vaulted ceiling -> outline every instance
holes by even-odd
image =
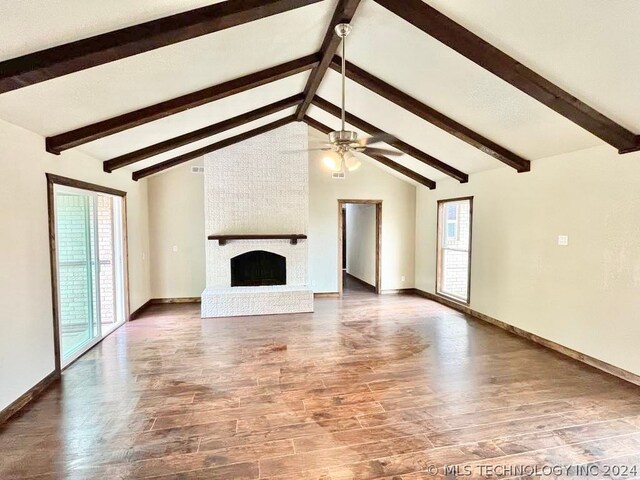
[[[57,153],[73,147],[105,162],[105,170],[129,168],[137,179],[193,157],[209,148],[218,148],[289,121],[303,120],[321,131],[340,127],[335,109],[340,103],[340,71],[332,25],[350,19],[354,29],[348,40],[348,123],[363,135],[378,129],[394,135],[401,141],[392,145],[406,154],[392,159],[376,158],[409,180],[435,187],[434,181],[450,176],[464,182],[468,174],[494,168],[510,168],[514,175],[527,171],[532,160],[604,144],[623,151],[640,148],[640,89],[636,88],[640,73],[639,38],[640,4],[634,0],[604,2],[597,0],[427,0],[340,0],[213,1],[209,0],[110,0],[27,0],[0,3],[0,118],[48,137],[48,150]],[[154,30],[103,38],[101,42],[68,44],[172,15],[178,15]],[[449,19],[465,27],[461,35]],[[121,43],[104,46],[114,38]],[[63,57],[74,50],[76,58]]]

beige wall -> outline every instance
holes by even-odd
[[[46,172],[56,174],[127,191],[130,305],[133,311],[149,299],[147,191],[146,181],[134,182],[130,179],[130,172],[122,171],[112,174],[104,173],[100,162],[77,151],[68,151],[59,156],[50,155],[44,151],[44,139],[38,135],[0,120],[0,176],[2,183],[0,190],[0,266],[0,411],[54,370],[52,297],[51,292]]]
[[[371,204],[347,204],[345,209],[346,223],[346,272],[375,287],[376,280],[375,275],[376,225],[376,206]]]
[[[471,307],[475,310],[640,375],[640,193],[638,189],[640,174],[640,154],[619,156],[611,147],[599,147],[532,162],[531,173],[516,174],[512,169],[501,168],[472,175],[468,184],[463,185],[450,181],[439,181],[436,191],[418,188],[416,216],[416,287],[434,293],[435,283],[436,200],[469,195],[474,196],[471,284]],[[569,247],[557,246],[557,235],[569,235]]]
[[[166,298],[199,297],[205,287],[205,246],[206,238],[204,222],[204,175],[191,173],[191,165],[203,165],[203,159],[198,159],[170,170],[165,173],[148,178],[149,216],[151,291],[152,298]]]
[[[370,163],[364,162],[360,169],[350,174],[343,180],[332,179],[329,172],[322,162],[322,152],[310,152],[309,158],[310,192],[310,209],[309,252],[311,287],[316,292],[336,292],[338,288],[338,199],[382,199],[382,240],[381,259],[382,289],[413,288],[414,284],[415,199],[416,189],[414,185],[406,182]],[[311,137],[316,142],[327,137],[310,128]]]

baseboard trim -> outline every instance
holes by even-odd
[[[138,308],[129,315],[129,321],[131,321],[135,320],[141,316],[144,311],[148,308],[151,303],[151,300],[148,300]]]
[[[13,402],[0,412],[0,426],[23,409],[30,403],[39,397],[51,385],[60,378],[59,372],[53,371]]]
[[[402,289],[386,289],[381,291],[381,295],[405,294],[416,294],[415,289],[413,288],[406,288]],[[318,292],[314,294],[314,298],[336,298],[340,297],[339,292]]]
[[[152,305],[163,304],[171,304],[194,303],[201,303],[201,297],[178,297],[176,298],[155,298],[151,299],[146,302],[133,312],[130,314],[129,319],[130,321],[135,320],[141,317],[144,312]]]
[[[394,294],[414,294],[416,293],[414,288],[403,288],[401,289],[386,289],[381,291],[381,294],[385,295],[389,294],[393,295]]]
[[[597,369],[626,381],[640,386],[640,375],[635,374],[598,359],[532,333],[502,321],[476,311],[469,307],[435,294],[417,289],[413,289],[415,294],[441,304],[502,329],[508,332],[523,338]]]
[[[149,301],[150,304],[167,304],[188,303],[201,303],[201,297],[179,297],[177,298],[154,298]]]
[[[357,283],[358,283],[368,290],[375,293],[376,291],[376,287],[353,275],[345,271],[345,275]]]

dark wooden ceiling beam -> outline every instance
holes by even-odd
[[[436,189],[436,182],[428,178],[423,176],[412,170],[382,155],[375,154],[368,154],[361,152],[376,161],[398,172],[431,189]],[[314,119],[308,116],[304,116],[302,121],[303,121],[308,125],[326,134],[330,133],[333,129]]]
[[[168,151],[206,138],[243,125],[280,111],[300,104],[304,98],[302,94],[298,94],[234,117],[167,140],[106,161],[103,164],[104,171],[109,173],[115,170]]]
[[[629,147],[621,148],[618,150],[620,154],[624,154],[629,153],[640,151],[640,135],[637,135],[635,139],[635,145],[633,145]]]
[[[155,174],[167,169],[197,158],[204,155],[238,143],[261,134],[268,132],[295,121],[295,115],[291,115],[249,131],[209,145],[151,166],[137,171],[133,172],[132,179],[136,181],[148,176]]]
[[[622,153],[640,148],[640,137],[607,117],[554,84],[427,4],[421,0],[376,0],[376,2],[450,48],[542,103],[616,148]]]
[[[362,69],[347,61],[347,77],[413,114],[440,128],[448,133],[469,144],[520,172],[530,172],[530,161],[523,158],[468,128],[443,114],[419,101]],[[331,68],[341,74],[342,68],[340,57],[335,56],[331,63]]]
[[[315,66],[310,75],[304,90],[305,99],[301,105],[297,109],[296,116],[298,120],[302,120],[306,113],[329,67],[337,49],[341,43],[341,39],[335,32],[335,26],[341,23],[349,23],[351,22],[361,0],[339,0],[338,4],[335,10],[322,44],[320,51],[320,60],[317,66]]]
[[[448,175],[462,183],[468,182],[468,175],[461,171],[424,152],[401,140],[397,139],[387,143],[404,153]],[[383,132],[382,130],[360,118],[346,111],[346,122],[361,130],[373,135],[379,132]],[[313,100],[312,104],[339,118],[341,114],[340,108],[316,95]]]
[[[76,41],[4,61],[0,63],[0,93],[6,92],[107,63],[243,24],[315,3],[322,0],[229,0],[208,6]]]
[[[58,154],[65,150],[156,120],[193,108],[263,85],[279,80],[310,69],[317,65],[319,58],[317,53],[273,67],[204,89],[150,106],[70,131],[46,138],[46,148],[49,153]]]

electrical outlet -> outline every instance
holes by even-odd
[[[566,235],[559,235],[558,238],[558,245],[561,246],[568,246],[569,244],[569,237]]]
[[[179,246],[175,245],[172,247],[172,251],[174,252],[178,252],[178,247]]]
[[[405,276],[403,276],[405,275],[401,276],[401,281],[404,282],[405,282]]]

